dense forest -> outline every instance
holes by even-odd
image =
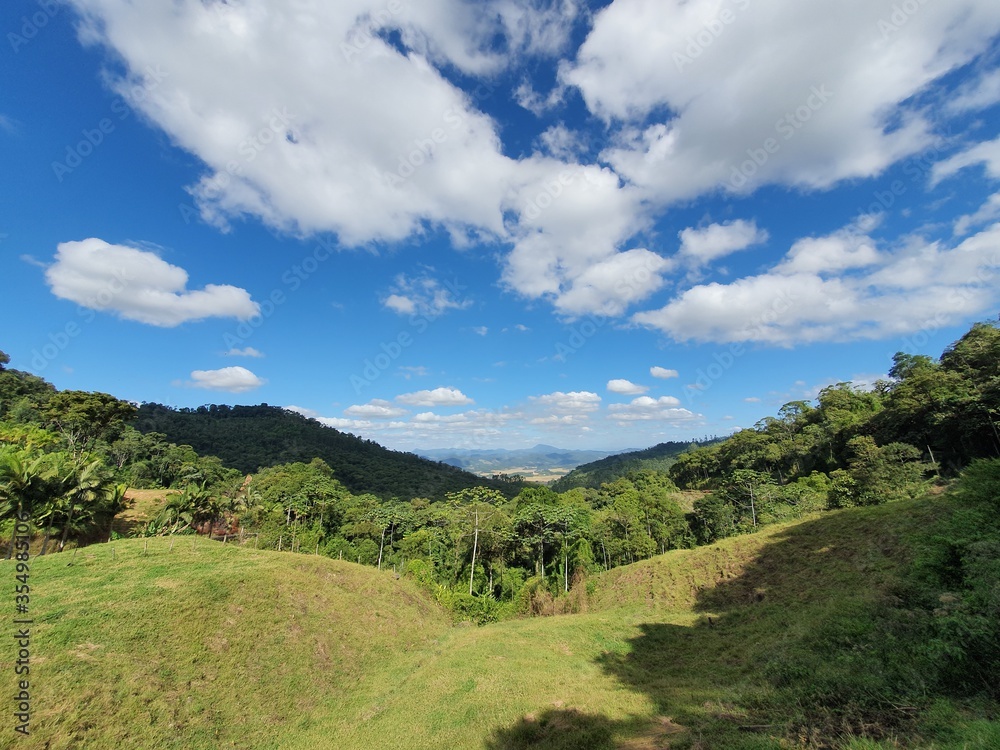
[[[177,489],[158,515],[135,533],[150,535],[202,532],[251,538],[261,547],[309,551],[409,573],[435,589],[441,599],[484,620],[510,612],[543,609],[593,572],[627,564],[670,550],[704,544],[821,510],[875,504],[924,493],[930,483],[952,476],[974,459],[1000,456],[997,422],[1000,405],[1000,328],[978,323],[937,359],[898,353],[888,379],[865,391],[842,382],[824,389],[814,403],[799,401],[722,441],[696,447],[674,458],[680,444],[664,444],[640,453],[608,458],[582,473],[585,485],[564,489],[500,481],[489,483],[456,469],[385,449],[274,407],[211,406],[178,411],[150,403],[138,408],[106,394],[56,390],[42,379],[11,369],[0,370],[0,491],[5,519],[19,507],[27,508],[48,542],[106,538],[111,518],[123,508],[125,486]]]
[[[647,449],[612,455],[580,465],[550,485],[556,492],[562,492],[578,487],[597,489],[602,485],[632,473],[651,470],[658,471],[667,471],[676,461],[681,454],[698,446],[712,443],[715,439],[707,439],[702,441],[688,442],[664,442]]]
[[[517,492],[516,483],[502,479],[484,479],[448,464],[424,459],[414,454],[389,450],[376,443],[323,425],[316,420],[282,408],[268,405],[248,406],[206,405],[193,409],[175,409],[155,403],[145,403],[139,407],[133,425],[140,433],[164,435],[169,442],[191,446],[197,453],[219,457],[224,465],[235,468],[244,474],[285,463],[306,462],[319,458],[333,470],[339,482],[353,492],[367,492],[388,500],[394,498],[437,497],[475,485],[491,487],[510,497]]]

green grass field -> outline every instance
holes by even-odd
[[[989,710],[939,701],[915,714],[902,706],[900,721],[879,727],[865,726],[866,717],[812,715],[776,689],[770,671],[804,653],[828,623],[863,615],[909,558],[911,540],[950,510],[947,497],[825,514],[696,550],[678,551],[590,578],[579,614],[509,621],[485,626],[456,625],[418,586],[393,574],[321,557],[260,551],[190,537],[119,541],[32,560],[31,737],[22,739],[5,726],[0,746],[26,748],[336,748],[340,750],[382,748],[670,748],[743,750],[790,747],[884,748],[924,747],[942,750],[1000,747],[1000,734]],[[3,695],[14,693],[12,650],[3,647]],[[0,568],[13,587],[14,567],[6,561]],[[880,738],[878,742],[851,738],[864,732]]]

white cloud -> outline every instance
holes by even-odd
[[[480,336],[486,336],[489,330],[487,326],[477,326],[472,329],[474,333]]]
[[[875,241],[861,229],[861,225],[869,223],[870,217],[864,217],[857,222],[827,236],[804,238],[795,242],[789,250],[785,260],[777,267],[777,271],[788,274],[804,273],[819,274],[826,274],[843,271],[848,269],[869,267],[877,263],[881,258],[874,248]]]
[[[409,379],[414,376],[419,377],[427,376],[429,373],[427,366],[400,366],[398,369],[405,379]]]
[[[403,416],[408,413],[407,410],[395,407],[388,401],[380,399],[373,399],[366,404],[348,406],[343,413],[350,417],[368,419],[389,419]]]
[[[654,377],[660,379],[666,379],[679,377],[678,371],[674,369],[669,369],[658,366],[652,366],[650,369],[650,374]]]
[[[952,176],[961,170],[971,166],[984,165],[987,175],[994,179],[1000,179],[1000,136],[994,140],[979,143],[953,156],[934,165],[931,175],[931,185],[934,186],[944,179]]]
[[[634,399],[628,404],[613,404],[608,407],[608,418],[621,422],[653,420],[673,422],[682,422],[696,419],[700,416],[684,408],[680,408],[680,402],[676,397],[666,396],[654,399],[648,396],[641,396]]]
[[[747,397],[742,400],[747,403],[759,403],[761,402],[761,398],[757,397]]]
[[[973,228],[982,225],[1000,218],[1000,191],[990,196],[982,206],[973,213],[959,217],[955,222],[954,227],[954,232],[955,236],[964,236]]]
[[[472,298],[456,298],[465,289],[455,281],[442,282],[427,273],[414,277],[408,277],[404,274],[396,275],[390,294],[383,299],[384,306],[402,315],[418,314],[431,319],[438,317],[450,309],[465,309],[472,305]]]
[[[608,381],[607,386],[607,390],[614,393],[626,395],[635,395],[643,393],[649,390],[648,387],[636,384],[626,379],[613,379]]]
[[[548,127],[538,138],[546,153],[555,158],[571,159],[582,150],[583,144],[579,133],[568,129],[563,123]]]
[[[722,224],[712,224],[701,229],[687,228],[678,233],[681,240],[680,255],[696,265],[705,264],[724,256],[764,242],[768,239],[768,233],[764,230],[758,229],[754,221],[738,220]]]
[[[267,383],[248,369],[238,366],[233,366],[214,370],[196,370],[191,372],[191,385],[200,388],[237,393],[241,393],[253,390]]]
[[[432,390],[422,390],[397,396],[395,400],[400,403],[413,406],[458,406],[472,404],[473,400],[454,387],[439,387]]]
[[[985,72],[975,80],[963,86],[948,99],[945,105],[950,112],[959,113],[984,109],[1000,101],[1000,68]]]
[[[696,340],[721,342],[752,341],[787,346],[804,342],[874,339],[907,334],[928,325],[935,327],[954,324],[992,308],[998,298],[993,269],[1000,268],[1000,224],[996,224],[952,248],[915,238],[892,250],[875,251],[873,242],[844,242],[844,235],[857,230],[848,228],[827,237],[797,242],[783,261],[770,271],[726,284],[714,283],[691,287],[660,309],[633,315],[634,321],[660,330],[679,341]]]
[[[572,316],[598,313],[609,316],[619,316],[632,304],[644,300],[665,284],[662,273],[671,267],[671,263],[659,255],[644,249],[634,249],[612,255],[606,259],[596,262],[573,279],[569,288],[558,295],[555,301],[556,308],[562,312]]]
[[[248,346],[242,349],[238,348],[232,348],[225,353],[225,356],[235,356],[259,358],[263,358],[264,354],[253,347]]]
[[[183,269],[165,262],[154,253],[127,246],[110,244],[100,239],[91,238],[86,240],[59,243],[54,262],[46,269],[46,280],[53,294],[90,309],[117,314],[121,318],[162,327],[173,327],[183,323],[213,317],[235,318],[244,320],[259,312],[259,307],[245,290],[234,286],[210,284],[199,290],[187,290],[188,274]]]
[[[586,391],[562,392],[558,391],[552,393],[529,398],[531,402],[550,411],[563,412],[574,412],[583,413],[596,411],[599,407],[601,398],[597,393]]]
[[[601,10],[574,63],[563,68],[562,81],[579,89],[589,109],[611,124],[621,121],[635,125],[619,129],[619,141],[602,155],[622,176],[654,198],[666,202],[693,197],[721,187],[737,192],[769,183],[822,189],[842,180],[876,175],[898,159],[917,152],[933,142],[928,114],[906,103],[935,80],[973,60],[1000,30],[1000,6],[990,0],[965,0],[924,4],[905,18],[903,30],[885,31],[894,8],[867,0],[802,4],[793,0],[759,0],[722,3],[717,0],[616,0]],[[752,177],[742,186],[732,177],[745,162]]]
[[[596,164],[585,164],[573,132],[554,127],[540,141],[546,151],[518,157],[485,107],[515,92],[495,90],[501,74],[540,56],[565,56],[583,6],[575,1],[439,0],[385,5],[384,0],[349,0],[300,6],[277,0],[244,0],[240,3],[108,0],[71,0],[82,15],[81,38],[107,47],[124,73],[111,84],[120,94],[156,78],[131,105],[205,166],[205,175],[189,188],[203,218],[221,227],[248,215],[296,236],[331,231],[344,243],[396,242],[444,229],[458,245],[470,239],[511,248],[502,261],[502,283],[527,299],[547,299],[561,315],[620,314],[664,287],[672,262],[636,245],[636,239],[668,205],[724,190],[741,194],[765,184],[824,190],[843,180],[872,176],[934,142],[933,108],[918,109],[916,96],[981,54],[1000,30],[1000,6],[993,0],[960,0],[921,4],[900,29],[885,31],[894,8],[864,0],[807,4],[790,0],[615,0],[597,13],[584,45],[565,63],[550,95],[522,87],[517,99],[534,108],[558,105],[568,87],[576,87],[590,111],[607,122],[609,139]],[[387,308],[408,316],[426,309],[437,314],[464,302],[453,297],[443,302],[405,284],[382,299]],[[978,86],[958,93],[967,108],[981,107],[992,95],[993,79],[985,75]],[[689,48],[726,9],[734,16],[694,54]],[[708,243],[688,257],[736,251]],[[966,165],[982,160],[996,170],[992,155],[969,152]],[[452,83],[456,69],[473,83],[464,91]],[[738,185],[733,179],[747,163],[754,174]],[[963,165],[941,165],[940,176]]]

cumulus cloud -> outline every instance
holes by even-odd
[[[529,398],[531,402],[548,410],[558,412],[579,412],[583,413],[596,411],[600,406],[601,398],[598,394],[586,391],[562,392],[558,391],[552,393]]]
[[[527,299],[547,299],[561,315],[621,315],[665,287],[673,264],[636,240],[668,206],[722,190],[744,194],[764,185],[817,189],[882,173],[888,166],[935,143],[933,107],[920,108],[918,95],[980,55],[1000,30],[1000,6],[993,0],[962,0],[923,4],[898,27],[887,4],[856,0],[803,3],[792,0],[615,0],[596,13],[584,44],[573,54],[568,47],[584,6],[572,0],[542,3],[531,0],[434,0],[386,5],[383,0],[309,4],[309,12],[281,1],[70,0],[81,15],[80,37],[109,49],[122,73],[110,83],[117,92],[144,91],[131,105],[204,166],[204,174],[188,188],[203,219],[223,228],[247,216],[295,236],[334,231],[343,245],[404,241],[442,228],[458,245],[473,239],[502,247],[502,284]],[[485,101],[512,93],[493,88],[514,66],[568,53],[550,95],[523,88],[516,97],[527,107],[559,106],[570,87],[579,92],[588,110],[608,125],[604,149],[591,164],[571,131],[554,126],[539,141],[544,151],[525,154],[505,140]],[[399,313],[442,312],[463,303],[405,284],[384,294],[384,306]],[[759,242],[759,230],[740,240],[735,221],[719,234],[725,242],[691,234],[685,258],[703,261]],[[978,162],[998,173],[995,145],[973,143],[965,154],[938,165],[935,180]],[[960,92],[963,112],[981,108],[994,98],[994,79],[984,73],[980,82]],[[722,29],[692,51],[709,26]],[[454,70],[472,85],[458,87]]]
[[[400,403],[412,406],[458,406],[471,404],[475,402],[458,389],[451,387],[439,387],[432,390],[422,390],[397,396],[395,400]]]
[[[607,386],[607,390],[613,393],[628,395],[635,395],[647,392],[649,387],[636,384],[626,379],[613,379],[608,381]]]
[[[650,374],[654,377],[660,379],[666,379],[679,377],[678,371],[674,369],[669,369],[658,366],[652,366],[650,369]]]
[[[54,262],[46,268],[46,280],[53,294],[87,308],[115,314],[122,318],[162,327],[173,327],[183,323],[213,317],[223,317],[244,320],[259,312],[259,306],[244,289],[228,285],[210,284],[199,290],[187,290],[188,276],[186,271],[163,260],[153,252],[122,245],[113,245],[95,237],[86,240],[59,243]]]
[[[680,408],[680,402],[677,398],[669,396],[654,398],[647,396],[641,396],[634,399],[628,404],[613,404],[608,407],[608,418],[621,422],[652,420],[672,422],[682,422],[697,419],[698,415],[685,408]]]
[[[767,241],[768,235],[766,231],[758,229],[754,221],[738,220],[721,224],[712,224],[701,229],[687,228],[678,233],[681,240],[679,255],[692,264],[697,265],[709,263],[716,259]]]
[[[952,247],[914,237],[897,247],[878,250],[876,241],[860,232],[858,222],[829,236],[797,241],[779,264],[766,273],[742,278],[727,284],[713,283],[695,286],[677,296],[661,309],[634,314],[633,321],[662,331],[678,341],[692,340],[721,342],[752,341],[786,346],[817,341],[839,341],[882,338],[910,333],[933,322],[933,327],[954,324],[991,308],[997,300],[993,269],[1000,267],[1000,224],[996,224]]]
[[[403,416],[407,414],[407,410],[394,406],[388,401],[380,399],[373,399],[365,404],[348,406],[343,413],[349,417],[367,419],[389,419]]]
[[[562,81],[579,89],[589,109],[611,124],[621,120],[634,125],[619,131],[619,140],[602,154],[620,175],[662,202],[690,198],[720,187],[739,193],[770,183],[822,189],[842,180],[876,175],[897,160],[921,150],[934,140],[928,114],[905,103],[933,81],[975,59],[1000,29],[1000,7],[989,0],[958,0],[948,3],[928,3],[904,18],[905,31],[886,29],[894,10],[885,4],[856,0],[803,4],[788,0],[757,0],[723,4],[715,0],[617,0],[601,10],[574,63],[563,67]]]
[[[253,390],[267,383],[248,369],[238,366],[233,366],[214,370],[196,370],[191,372],[191,385],[198,388],[236,393],[241,393]]]

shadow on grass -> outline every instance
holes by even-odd
[[[796,705],[776,703],[770,662],[807,647],[810,635],[838,617],[855,616],[880,594],[904,549],[900,536],[933,519],[930,506],[921,506],[902,518],[883,507],[838,513],[801,523],[777,534],[744,565],[741,574],[720,580],[698,593],[693,610],[702,616],[690,627],[655,620],[638,625],[639,632],[620,653],[604,652],[597,660],[601,668],[631,689],[649,696],[659,714],[644,720],[614,721],[601,714],[586,714],[573,709],[549,710],[495,731],[486,745],[487,750],[586,748],[695,748],[758,749],[779,747],[779,739],[801,727]]]

